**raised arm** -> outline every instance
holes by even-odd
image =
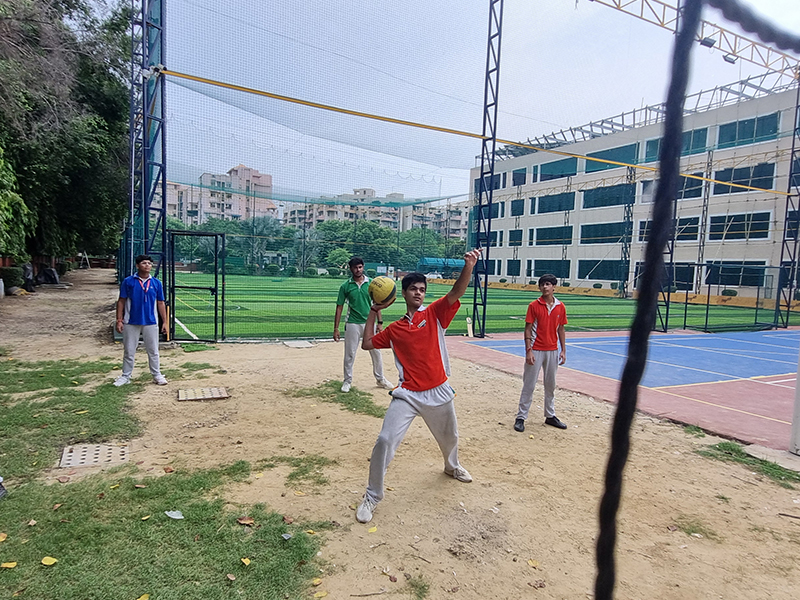
[[[474,267],[482,252],[482,248],[477,248],[465,254],[464,258],[465,264],[458,278],[451,289],[446,296],[450,305],[454,304],[466,291],[471,279]]]

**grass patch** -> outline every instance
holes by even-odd
[[[705,432],[699,427],[695,425],[687,425],[683,427],[684,433],[693,437],[702,438],[706,436]]]
[[[711,529],[702,522],[699,518],[686,515],[680,515],[676,520],[675,525],[683,532],[687,535],[697,534],[715,541],[719,541],[719,536]]]
[[[186,362],[179,366],[182,368],[191,371],[197,371],[213,369],[217,369],[218,367],[209,363],[204,363]]]
[[[219,350],[216,346],[208,344],[188,343],[181,343],[181,348],[187,353],[204,351],[209,350]]]
[[[718,460],[742,464],[788,489],[794,489],[793,483],[800,483],[800,473],[785,468],[775,463],[753,457],[746,453],[740,444],[726,441],[696,450],[699,455]]]
[[[418,575],[417,577],[413,577],[406,582],[415,600],[422,600],[427,597],[430,589],[430,584],[424,579],[422,575]]]
[[[340,404],[349,411],[381,418],[385,417],[386,409],[374,403],[371,394],[352,387],[350,391],[346,393],[340,392],[342,381],[331,380],[312,388],[303,388],[290,391],[286,394],[292,397],[305,397],[314,398],[324,402],[332,402]]]
[[[217,488],[231,479],[241,479],[251,468],[244,461],[219,469],[144,478],[130,466],[114,476],[99,475],[65,485],[44,485],[36,481],[11,490],[0,511],[0,530],[9,535],[0,548],[0,561],[19,563],[15,569],[4,569],[0,581],[0,596],[11,597],[14,592],[24,589],[23,598],[57,598],[64,600],[149,597],[164,600],[225,600],[236,597],[271,600],[305,597],[309,580],[318,573],[313,561],[320,544],[318,537],[304,533],[312,525],[296,523],[287,526],[279,515],[259,504],[236,513],[225,510],[225,501],[217,495]],[[163,512],[180,509],[186,519],[173,521]],[[256,523],[250,528],[236,523],[238,517],[251,516]],[[57,558],[58,563],[48,568],[39,563],[45,555]],[[250,566],[243,565],[241,558],[250,558]],[[313,530],[322,529],[321,524],[313,523]],[[27,525],[31,519],[37,520],[35,526]],[[281,535],[292,534],[287,541]],[[137,490],[136,484],[147,486]]]
[[[108,361],[85,362],[74,360],[27,362],[7,360],[0,362],[0,462],[3,466],[3,476],[7,479],[26,480],[36,476],[42,470],[51,467],[57,462],[62,446],[79,443],[98,443],[117,438],[127,439],[139,433],[139,423],[126,409],[127,399],[130,393],[142,389],[138,384],[132,384],[117,388],[110,383],[107,376],[116,366]]]
[[[728,497],[722,494],[716,494],[715,498],[726,504],[730,504],[730,497]]]
[[[299,483],[310,483],[314,485],[326,485],[329,481],[322,472],[324,467],[336,464],[336,461],[319,455],[306,455],[301,457],[275,456],[258,462],[256,467],[264,469],[274,468],[280,464],[287,465],[293,469],[287,477],[286,484],[288,486]]]

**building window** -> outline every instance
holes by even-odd
[[[486,273],[489,275],[494,275],[495,273],[495,265],[496,261],[492,259],[493,260],[487,260],[486,263]]]
[[[719,181],[725,181],[737,184],[769,190],[773,185],[773,179],[775,167],[774,163],[762,163],[755,166],[721,170],[715,172],[715,179]],[[724,194],[741,193],[751,191],[744,188],[734,187],[719,183],[715,183],[713,192],[715,195]]]
[[[627,266],[626,262],[621,260],[579,260],[578,265],[578,278],[590,280],[605,280],[620,281],[623,277],[627,278],[626,270]]]
[[[535,230],[533,228],[529,228],[531,229],[528,229],[528,246],[533,246],[534,244],[534,235]]]
[[[580,244],[614,244],[621,243],[622,239],[626,234],[630,235],[630,224],[626,224],[623,220],[623,222],[615,222],[581,225]]]
[[[718,148],[726,148],[749,144],[777,138],[779,126],[779,113],[772,114],[720,125],[718,133]]]
[[[621,184],[611,186],[601,187],[585,190],[583,193],[583,209],[602,207],[633,204],[635,199],[635,184]]]
[[[510,216],[520,216],[524,214],[524,210],[525,200],[523,199],[511,200],[511,207]]]
[[[522,246],[522,241],[523,229],[518,229],[516,230],[509,230],[508,243],[509,247],[517,247]]]
[[[551,274],[558,278],[565,279],[570,277],[570,260],[549,260],[544,259],[540,260],[535,260],[533,270],[532,276],[536,278],[546,274]]]
[[[529,214],[533,215],[534,213],[535,215],[536,207],[536,199],[535,197],[531,197],[530,199],[529,197],[530,203],[530,207]],[[800,178],[800,175],[798,175],[798,178]]]
[[[570,245],[572,242],[572,238],[573,226],[560,226],[556,227],[537,228],[536,232],[536,245]]]
[[[654,201],[655,187],[653,180],[642,180],[642,184],[641,203],[651,203]]]
[[[573,157],[541,165],[541,181],[545,181],[574,176],[577,174],[577,158]]]
[[[681,176],[680,179],[678,194],[678,200],[690,198],[698,198],[702,196],[704,180],[691,178]],[[703,176],[703,172],[697,172],[692,174],[699,177]]]
[[[517,259],[509,259],[507,262],[507,276],[520,276],[520,267],[521,261]]]
[[[574,210],[575,202],[575,192],[566,192],[558,194],[540,197],[538,200],[538,213],[541,214],[555,212]]]
[[[707,127],[695,130],[684,132],[682,138],[682,149],[681,154],[684,156],[700,153],[705,151],[707,146]],[[660,149],[661,138],[646,141],[645,150],[645,162],[652,162],[658,160]]]
[[[592,153],[587,154],[588,157],[630,164],[634,164],[637,162],[639,146],[636,143],[620,147],[612,148]],[[601,171],[616,168],[621,168],[621,165],[612,164],[587,160],[585,169],[586,173]]]
[[[512,172],[512,185],[517,186],[526,185],[526,167],[521,169],[517,169]]]
[[[490,231],[490,247],[503,247],[503,231]]]
[[[743,239],[765,239],[769,238],[770,212],[761,212],[759,213],[747,213],[712,216],[710,220],[709,239],[725,241]]]
[[[491,189],[493,190],[500,189],[500,183],[501,179],[499,174],[495,174],[491,179],[492,185],[489,185],[490,177],[488,176],[485,177],[485,184],[483,191],[485,192]],[[479,196],[481,192],[480,185],[480,178],[474,179],[474,192],[475,196]]]
[[[735,286],[763,286],[765,270],[763,261],[745,261],[741,262],[727,261],[710,261],[706,263],[706,270],[705,283],[712,285]]]
[[[536,183],[538,180],[538,175],[539,169],[538,165],[536,165],[531,167],[531,183]]]
[[[677,220],[677,229],[675,233],[675,241],[696,241],[699,236],[699,217],[685,217]],[[649,242],[649,236],[652,229],[652,220],[639,221],[639,225],[638,242]]]

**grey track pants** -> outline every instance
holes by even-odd
[[[125,324],[123,330],[123,347],[124,351],[122,376],[130,378],[132,374],[134,366],[134,358],[140,334],[142,337],[149,361],[149,368],[150,372],[154,377],[160,375],[159,352],[159,329],[158,325],[141,325]]]
[[[544,417],[549,418],[555,416],[554,399],[554,394],[556,383],[556,374],[559,358],[559,350],[545,351],[539,351],[533,350],[534,365],[524,364],[523,379],[523,385],[520,397],[518,411],[516,418],[527,420],[540,368],[543,370],[544,396]]]
[[[453,400],[437,406],[423,405],[411,398],[406,399],[394,398],[386,412],[382,428],[374,447],[370,461],[369,480],[366,495],[376,502],[384,498],[384,478],[387,469],[414,418],[418,415],[422,417],[439,445],[445,464],[445,472],[450,473],[459,466],[458,453],[458,434],[456,414]]]
[[[345,328],[345,335],[344,340],[345,344],[344,365],[344,383],[352,383],[354,362],[364,334],[365,324],[346,323]],[[372,360],[373,368],[373,374],[377,382],[381,382],[384,378],[383,365],[381,353],[378,349],[368,351]]]

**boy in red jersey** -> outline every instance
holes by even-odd
[[[557,366],[566,362],[565,330],[564,326],[567,322],[566,310],[563,305],[553,294],[557,280],[554,275],[546,274],[539,278],[538,285],[542,295],[528,306],[524,333],[526,356],[523,375],[523,384],[514,429],[519,432],[523,432],[530,407],[540,368],[544,370],[544,412],[546,424],[561,429],[566,429],[566,425],[555,416],[554,399]],[[561,348],[560,355],[558,349],[559,342]]]
[[[385,472],[405,434],[416,416],[420,414],[436,440],[445,460],[444,472],[461,482],[470,483],[473,477],[459,464],[457,420],[453,401],[455,393],[448,383],[449,363],[444,337],[445,331],[461,306],[459,300],[466,290],[481,250],[477,248],[464,256],[465,265],[451,290],[443,297],[423,308],[427,286],[425,276],[420,273],[410,273],[402,280],[402,291],[408,311],[402,319],[392,323],[383,331],[373,335],[375,318],[379,311],[388,307],[394,300],[372,306],[366,325],[362,345],[362,349],[392,348],[398,369],[400,385],[391,392],[393,398],[386,413],[381,431],[372,452],[367,490],[355,516],[362,524],[370,521],[377,503],[383,499]]]

